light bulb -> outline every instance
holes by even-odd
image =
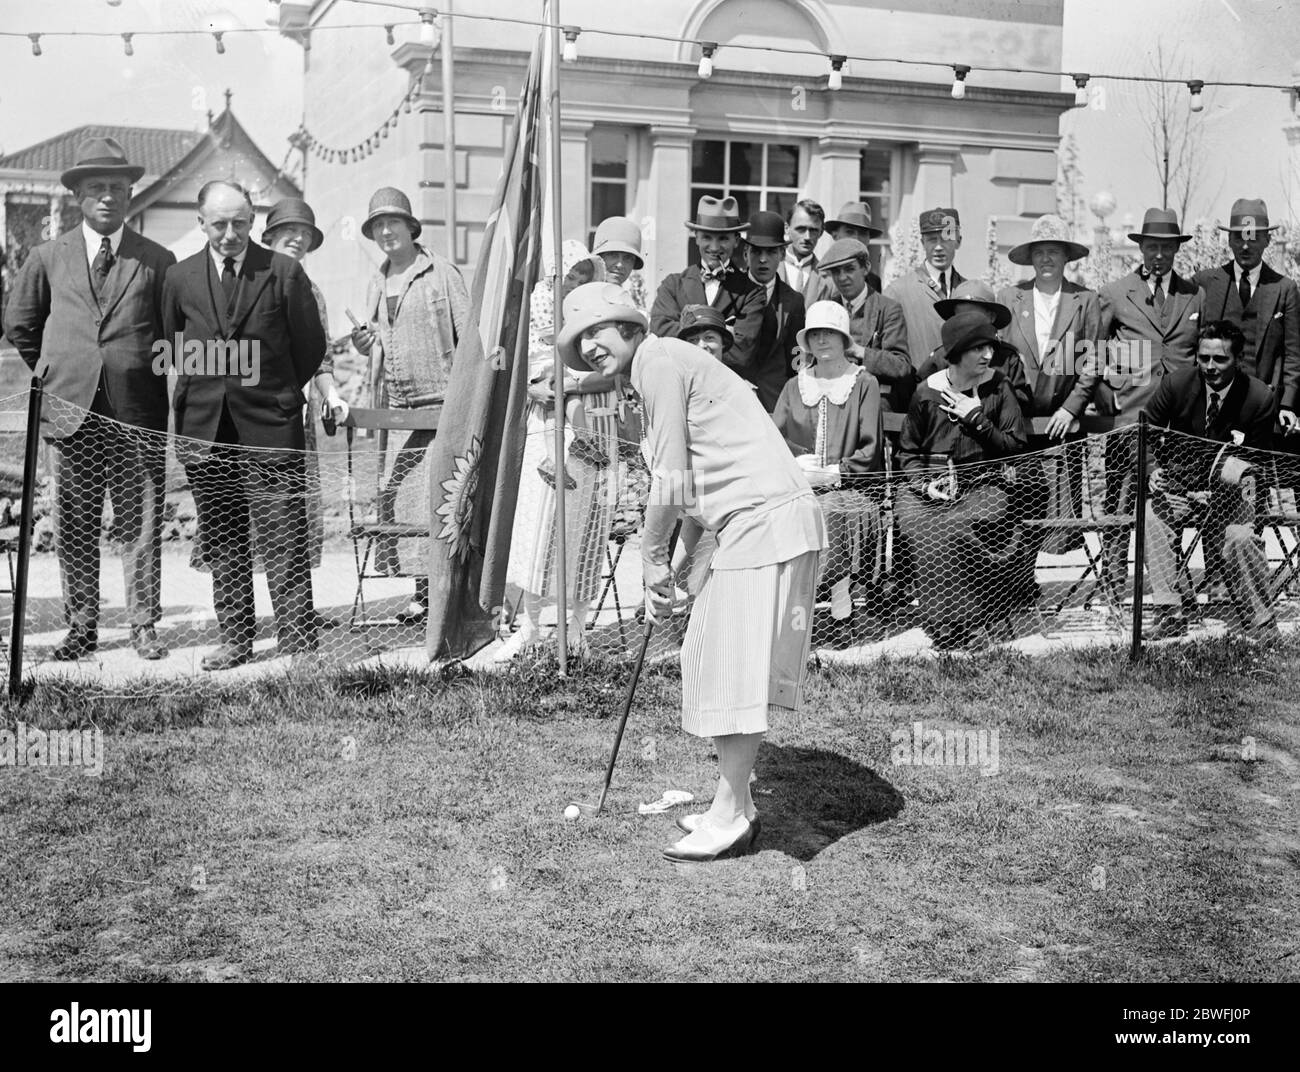
[[[129,57],[134,55],[134,50],[132,42],[133,33],[123,33],[122,36],[124,48],[124,54]]]
[[[1076,74],[1072,76],[1076,85],[1075,100],[1075,105],[1081,107],[1089,105],[1089,94],[1087,88],[1089,79],[1089,75],[1085,74]]]
[[[966,91],[965,79],[971,69],[968,65],[954,65],[954,79],[951,91],[951,95],[954,100],[964,100]]]
[[[1195,79],[1187,82],[1188,87],[1191,95],[1189,105],[1191,112],[1198,113],[1204,111],[1204,101],[1202,95],[1204,84],[1203,80]]]
[[[713,65],[712,58],[717,48],[717,44],[712,42],[701,42],[702,55],[698,67],[698,74],[701,79],[706,79],[712,76],[713,70]]]
[[[421,22],[420,37],[421,43],[433,48],[437,42],[437,29],[435,21],[436,15],[432,10],[422,9],[419,15]]]
[[[40,43],[40,34],[36,33],[28,34],[32,44],[32,55],[38,57],[42,55],[42,49]]]
[[[828,77],[828,89],[833,90],[838,90],[842,88],[842,69],[848,57],[841,55],[832,55],[830,58],[832,69]]]
[[[225,54],[226,50],[223,40],[223,32],[214,32],[213,35],[217,54]]]
[[[581,31],[579,27],[573,26],[561,27],[565,38],[562,54],[562,59],[566,62],[576,62],[578,58],[577,40]]]
[[[393,46],[395,43],[394,30],[394,25],[384,25],[386,33],[386,41],[389,46]]]

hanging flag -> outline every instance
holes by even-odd
[[[530,298],[539,270],[542,215],[541,140],[545,126],[541,114],[543,91],[542,34],[532,53],[491,212],[487,220],[471,290],[471,329],[459,339],[430,460],[430,597],[427,644],[430,659],[465,658],[492,641],[498,629],[524,447]]]

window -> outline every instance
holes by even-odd
[[[692,178],[690,209],[693,218],[701,196],[734,196],[737,201],[742,222],[759,210],[773,211],[787,217],[799,197],[801,154],[798,145],[722,140],[696,140],[692,147]],[[691,263],[698,263],[698,251],[691,245]]]
[[[587,237],[587,243],[589,250],[594,240],[595,231],[601,221],[611,216],[627,216],[629,163],[629,133],[616,128],[595,127],[589,139],[590,169],[589,183],[590,193],[590,224]]]
[[[876,251],[875,259],[882,272],[890,251],[888,232],[895,219],[895,205],[893,192],[896,188],[895,173],[897,152],[893,149],[863,148],[860,158],[859,199],[870,207],[874,224],[886,233],[882,236],[871,240],[870,244]]]

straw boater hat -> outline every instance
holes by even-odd
[[[693,231],[703,231],[719,233],[737,233],[745,229],[746,225],[740,219],[738,203],[734,197],[730,196],[719,199],[708,196],[699,198],[696,221],[686,221],[685,227]]]
[[[75,192],[78,182],[91,175],[122,175],[132,184],[141,178],[145,171],[145,167],[130,164],[120,143],[110,137],[98,137],[85,140],[80,144],[74,166],[62,173],[61,180],[64,186]]]
[[[824,229],[829,233],[839,226],[849,226],[869,232],[873,237],[881,237],[885,232],[874,225],[870,208],[866,203],[847,203],[839,211],[838,218],[827,221]]]
[[[305,200],[297,198],[283,198],[270,208],[262,234],[263,242],[278,227],[291,224],[304,225],[310,229],[312,237],[308,252],[316,250],[323,243],[323,232],[317,227],[314,213]]]
[[[1150,208],[1145,213],[1141,231],[1127,234],[1132,242],[1139,242],[1144,238],[1172,238],[1177,240],[1180,244],[1190,240],[1192,236],[1181,233],[1175,211],[1170,209]]]
[[[375,221],[382,216],[398,216],[404,218],[411,227],[413,239],[418,238],[422,230],[422,223],[412,214],[410,201],[404,193],[391,186],[378,189],[370,200],[368,215],[361,227],[362,234],[368,239],[372,239],[372,232]]]
[[[804,328],[798,332],[796,338],[799,349],[807,354],[811,352],[807,342],[807,332],[818,329],[828,329],[836,331],[846,339],[845,354],[855,357],[861,357],[863,353],[862,349],[853,339],[850,328],[850,322],[847,309],[836,301],[816,301],[807,311]]]
[[[678,338],[688,341],[698,334],[706,330],[714,330],[722,336],[724,353],[734,345],[734,333],[726,323],[720,311],[709,305],[691,304],[684,307],[679,321]]]
[[[861,260],[869,265],[869,251],[867,246],[857,239],[851,238],[837,240],[833,242],[817,265],[818,271],[826,271],[832,268],[854,260]]]
[[[598,324],[613,322],[628,322],[647,330],[648,324],[646,316],[636,308],[625,290],[616,284],[592,282],[577,287],[564,298],[562,306],[562,325],[557,340],[557,345],[563,355],[566,366],[581,371],[589,371],[592,366],[582,357],[578,346],[579,338],[584,331]]]
[[[974,311],[970,311],[957,314],[944,322],[941,329],[942,346],[936,355],[951,364],[973,347],[987,344],[997,349],[999,342],[994,329],[984,314]]]
[[[644,260],[641,247],[642,237],[640,227],[630,218],[622,216],[613,216],[601,222],[596,231],[594,239],[593,254],[599,255],[603,253],[624,252],[635,257],[637,270],[644,267]]]
[[[775,212],[760,211],[753,214],[746,225],[744,239],[749,246],[772,248],[787,245],[784,218]]]
[[[1061,217],[1054,215],[1046,215],[1034,220],[1028,241],[1013,248],[1007,255],[1011,263],[1024,266],[1032,266],[1032,247],[1039,243],[1053,243],[1061,245],[1066,248],[1066,259],[1070,262],[1086,257],[1090,252],[1088,248],[1072,239],[1070,228]]]
[[[1229,223],[1226,227],[1221,225],[1216,229],[1231,232],[1246,231],[1252,228],[1256,231],[1268,232],[1279,229],[1281,225],[1270,225],[1266,203],[1261,199],[1238,199],[1232,205]]]
[[[952,289],[950,297],[934,303],[935,310],[945,321],[956,315],[958,303],[972,303],[987,307],[994,314],[994,328],[999,330],[1008,326],[1013,318],[1010,309],[996,300],[996,296],[992,288],[980,280],[965,280]]]

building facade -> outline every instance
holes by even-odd
[[[639,221],[646,238],[648,284],[684,267],[690,256],[688,221],[701,194],[735,195],[745,213],[764,208],[784,213],[801,197],[816,199],[832,215],[844,202],[866,200],[885,229],[936,205],[957,207],[964,227],[956,265],[964,275],[984,275],[990,221],[1003,251],[1025,239],[1033,218],[1055,210],[1059,116],[1075,102],[1055,75],[969,74],[965,100],[952,98],[953,64],[1060,70],[1063,0],[971,0],[958,8],[931,0],[896,0],[890,6],[810,0],[667,0],[651,5],[562,0],[561,22],[581,29],[576,61],[561,65],[562,209],[565,236],[588,239],[601,218],[622,213]],[[422,39],[414,26],[396,26],[391,46],[383,29],[326,31],[371,10],[336,0],[281,4],[281,30],[310,46],[304,50],[305,126],[323,146],[351,146],[376,131],[422,74],[415,106],[357,159],[308,160],[302,183],[327,238],[308,266],[339,318],[345,303],[359,302],[377,253],[358,233],[370,192],[390,184],[407,191],[425,225],[422,240],[471,271],[500,170],[503,147],[537,29],[496,19],[540,18],[542,2],[457,2],[453,31],[455,175],[446,176],[441,68],[444,41]],[[881,61],[849,60],[839,90],[828,89],[831,55],[881,56]],[[717,42],[712,76],[699,76],[700,46],[662,38]],[[446,197],[455,189],[455,247],[446,236]],[[878,241],[880,259],[890,257],[888,237]]]

